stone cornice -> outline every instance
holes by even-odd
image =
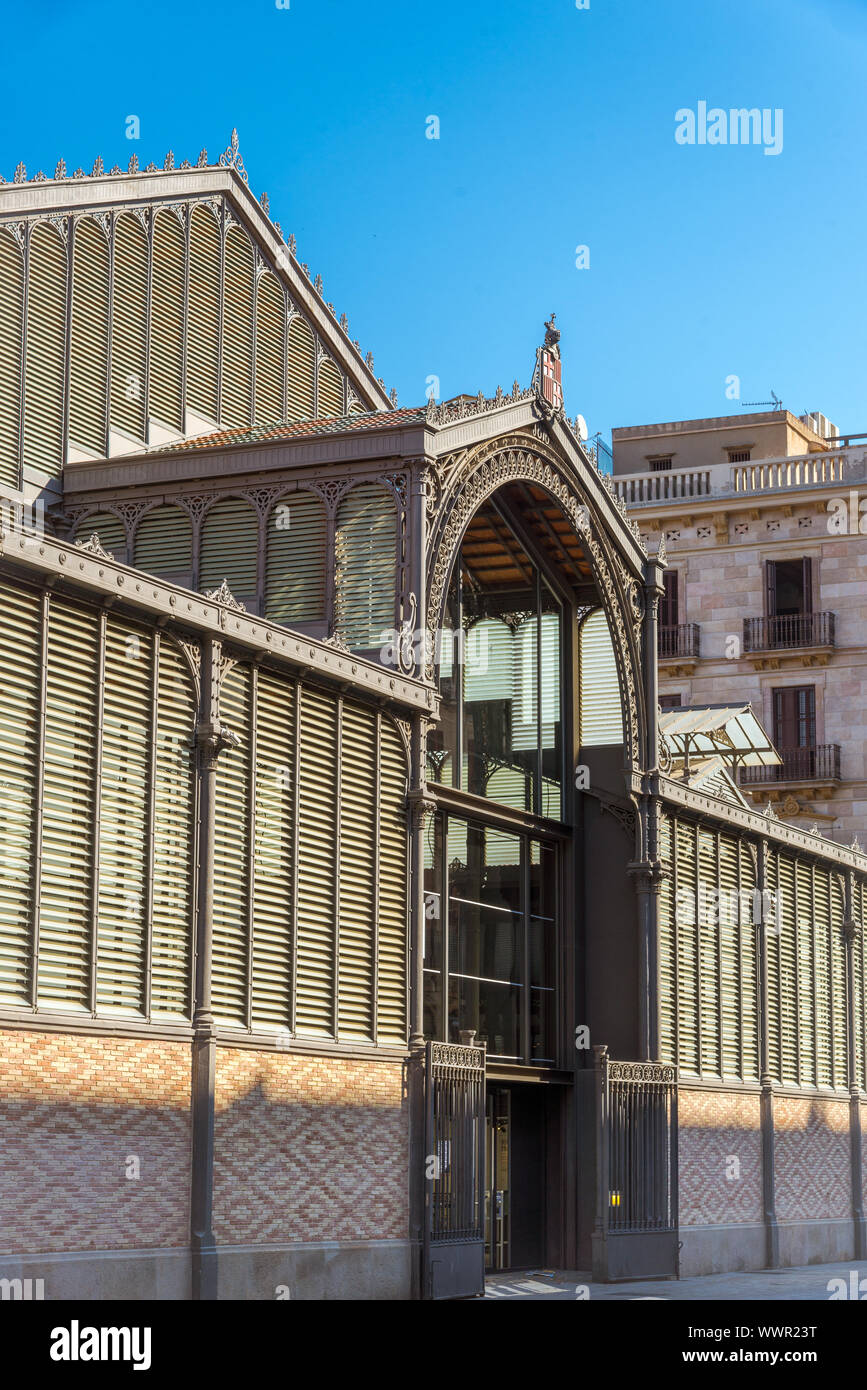
[[[265,658],[378,700],[439,716],[439,696],[432,687],[293,631],[116,562],[99,557],[79,547],[15,531],[0,531],[0,567],[15,566],[34,582],[60,584],[85,591],[93,599],[123,603],[162,625],[169,621],[247,650],[251,658]]]

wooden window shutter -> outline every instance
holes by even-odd
[[[813,610],[812,567],[812,557],[804,557],[802,561],[802,581],[803,603],[803,614],[811,614]]]
[[[258,673],[257,694],[252,971],[252,1024],[260,1026],[290,1028],[292,1023],[292,979],[294,948],[294,839],[296,779],[296,709],[295,686],[287,680],[263,671]]]
[[[377,878],[377,851],[380,828],[376,813],[379,748],[376,713],[343,701],[341,722],[338,908],[338,1037],[375,1040]]]
[[[299,751],[298,906],[296,992],[296,1029],[299,1034],[333,1038],[335,1031],[335,991],[336,979],[335,938],[336,876],[334,829],[337,819],[338,738],[337,707],[335,700],[307,686],[299,687],[300,746]]]
[[[97,1008],[101,1010],[144,1013],[146,998],[147,941],[146,926],[148,861],[153,639],[149,633],[109,617],[106,625],[104,671],[99,822],[98,920],[97,939]]]
[[[149,413],[164,425],[180,432],[184,431],[183,388],[183,357],[185,270],[185,253],[184,232],[175,214],[167,209],[156,213],[153,230],[153,249]]]
[[[776,563],[772,561],[765,561],[765,568],[766,600],[766,616],[769,618],[776,616],[777,599],[776,596]]]
[[[101,226],[91,218],[84,218],[75,226],[73,248],[73,279],[71,336],[69,433],[71,442],[102,455],[107,451],[107,430],[108,348],[110,328],[109,247]]]
[[[21,250],[8,230],[0,228],[0,483],[18,490],[21,479],[21,427],[22,405],[21,393],[22,375],[24,309],[24,270]]]
[[[297,315],[291,321],[288,333],[287,368],[288,372],[288,416],[290,420],[308,420],[314,418],[314,383],[315,355],[313,335],[305,320]]]
[[[407,765],[403,742],[394,724],[383,715],[381,722],[379,816],[379,837],[377,991],[377,1038],[381,1043],[405,1044],[407,1036],[408,851],[406,801],[407,785]]]
[[[33,973],[32,946],[34,837],[36,822],[37,767],[39,755],[39,710],[41,653],[41,597],[36,593],[5,581],[0,582],[0,762],[3,770],[0,791],[0,861],[3,867],[0,882],[0,1000],[19,1006],[30,1002]]]
[[[40,223],[33,230],[30,238],[27,313],[27,335],[24,425],[24,461],[55,476],[60,473],[64,459],[63,434],[64,385],[66,370],[66,307],[67,251],[60,233],[49,224]]]
[[[677,626],[679,621],[678,590],[678,574],[676,570],[666,569],[663,574],[663,580],[664,592],[661,603],[660,622],[661,626],[673,627]]]
[[[244,499],[233,498],[214,503],[204,517],[201,534],[199,569],[199,589],[203,592],[218,589],[225,578],[234,597],[255,611],[257,592],[259,525],[258,516],[252,505]]]
[[[265,616],[272,621],[291,626],[298,623],[325,619],[326,539],[326,515],[323,500],[310,492],[297,492],[280,499],[272,508],[267,519],[265,595]]]
[[[274,423],[284,420],[284,379],[286,352],[286,315],[283,289],[271,272],[264,272],[259,279],[257,290],[257,310],[255,412],[256,423]]]
[[[101,670],[100,618],[94,611],[74,606],[52,596],[49,609],[46,702],[43,825],[41,845],[42,865],[38,975],[38,997],[41,1004],[89,1011],[91,1003],[93,880],[97,815],[96,794],[96,753],[100,711],[99,689]]]
[[[214,887],[213,993],[215,1016],[230,1024],[248,1027],[249,935],[249,856],[248,821],[250,806],[250,763],[253,732],[251,671],[247,666],[234,666],[222,683],[220,698],[220,719],[240,740],[240,745],[221,754],[217,774]]]
[[[395,627],[395,591],[397,526],[394,499],[388,490],[378,484],[369,483],[355,485],[340,503],[337,516],[336,549],[336,628],[348,647],[362,651],[381,647]]]
[[[175,505],[161,505],[148,510],[138,523],[134,540],[134,561],[135,567],[157,576],[190,586],[192,573],[192,528],[190,516],[184,509]]]
[[[226,235],[225,268],[221,424],[232,427],[248,426],[252,422],[254,286],[253,255],[249,238],[239,227],[230,227]]]
[[[137,218],[125,213],[117,221],[114,232],[114,263],[112,305],[112,359],[111,424],[142,442],[146,437],[145,420],[148,245],[146,235]]]
[[[194,737],[197,710],[195,688],[184,657],[170,638],[164,636],[159,640],[157,717],[153,799],[153,888],[151,966],[151,1015],[156,1016],[191,1016],[192,927],[194,920],[194,880],[195,782]]]
[[[209,208],[200,204],[194,208],[190,221],[189,278],[189,301],[187,343],[187,376],[186,393],[188,406],[215,423],[219,420],[218,383],[218,354],[220,319],[220,241],[216,219]]]

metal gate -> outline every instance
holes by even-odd
[[[596,1048],[597,1140],[597,1209],[593,1243],[594,1277],[604,1280],[647,1277],[678,1277],[678,1221],[677,1088],[675,1067],[664,1063],[611,1061],[605,1047]]]
[[[426,1051],[425,1202],[423,1296],[431,1300],[478,1296],[484,1292],[484,1175],[485,1101],[485,1047],[427,1042]]]

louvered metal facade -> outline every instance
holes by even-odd
[[[184,352],[185,296],[185,237],[182,223],[173,211],[161,210],[155,215],[153,227],[149,414],[178,432],[184,430],[183,360]]]
[[[252,504],[242,499],[228,499],[214,504],[206,514],[202,527],[198,579],[199,588],[203,591],[218,589],[223,579],[227,580],[230,589],[235,598],[249,606],[256,606],[258,590],[259,521]]]
[[[370,649],[381,647],[395,627],[395,589],[397,521],[394,499],[387,489],[377,484],[360,483],[351,488],[339,504],[335,544],[336,566],[336,626],[346,644],[351,648]]]
[[[623,743],[623,727],[620,688],[615,656],[607,620],[603,611],[599,609],[584,620],[579,631],[579,669],[580,737],[581,745],[589,746]]]
[[[276,622],[292,626],[299,622],[313,621],[325,618],[327,525],[324,502],[317,494],[299,491],[277,502],[267,517],[266,549],[265,616]]]
[[[67,247],[61,232],[54,225],[42,223],[33,227],[29,238],[26,329],[26,371],[24,381],[24,461],[52,475],[60,474],[63,461],[63,424],[66,365]]]
[[[17,489],[20,481],[24,321],[24,269],[23,252],[10,231],[0,228],[0,482]]]
[[[70,406],[69,435],[71,444],[103,456],[107,445],[108,357],[110,335],[110,253],[108,240],[102,227],[94,219],[83,219],[76,227],[73,250],[73,275],[70,362]]]

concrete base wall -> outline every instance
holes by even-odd
[[[413,1249],[410,1241],[384,1241],[303,1243],[281,1246],[226,1246],[217,1248],[218,1299],[240,1301],[289,1299],[305,1301],[354,1300],[402,1301],[410,1299]],[[48,1254],[0,1258],[0,1279],[41,1281],[44,1301],[79,1300],[185,1301],[191,1297],[191,1258],[188,1250],[161,1249]],[[38,1298],[39,1286],[34,1283],[29,1296]],[[3,1297],[16,1297],[13,1287]]]
[[[767,1267],[765,1227],[760,1224],[721,1224],[681,1228],[680,1274],[682,1278],[737,1271],[761,1270]],[[854,1223],[850,1220],[817,1220],[800,1222],[781,1222],[777,1225],[781,1267],[795,1267],[855,1260]]]

